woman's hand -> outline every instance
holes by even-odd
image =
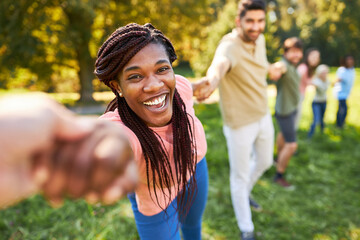
[[[192,83],[193,93],[193,94],[196,98],[200,102],[205,100],[210,97],[210,96],[214,91],[216,89],[216,85],[215,88],[208,79],[207,77],[204,77],[202,78],[196,82]]]

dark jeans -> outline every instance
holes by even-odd
[[[342,99],[344,100],[339,100],[339,105],[337,115],[336,123],[337,127],[338,127],[342,128],[345,122],[345,120],[347,113],[347,106],[346,99]]]
[[[312,103],[313,117],[313,122],[310,128],[308,135],[309,139],[314,134],[316,126],[319,125],[320,125],[321,129],[321,133],[323,131],[324,127],[324,122],[323,120],[326,108],[326,102],[314,102]]]

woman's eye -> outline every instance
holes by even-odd
[[[137,75],[130,75],[128,78],[128,80],[136,80],[141,79],[141,75],[135,74]]]
[[[159,72],[163,72],[169,69],[169,67],[162,67],[157,71]]]

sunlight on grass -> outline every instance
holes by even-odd
[[[360,240],[360,228],[353,228],[355,229],[351,229],[349,235],[351,240]]]
[[[109,102],[113,99],[114,99],[115,95],[112,91],[106,91],[104,92],[95,92],[93,95],[93,96],[96,101],[100,101]]]
[[[221,235],[221,234],[219,235],[216,230],[209,227],[208,224],[204,223],[202,226],[202,238],[205,240],[225,240],[227,239],[226,236]]]
[[[331,240],[332,238],[330,236],[322,234],[316,234],[313,239],[314,240]]]
[[[268,181],[264,181],[261,179],[257,182],[257,186],[258,185],[264,188],[269,188],[273,186],[271,185],[270,185]]]
[[[51,96],[55,99],[63,104],[65,104],[74,105],[76,101],[80,98],[80,95],[77,93],[51,93],[50,96]],[[113,92],[109,91],[104,91],[106,92],[94,92],[93,95],[94,99],[99,102],[110,102],[115,96]]]
[[[342,140],[341,136],[337,135],[329,134],[328,136],[330,140],[334,141],[335,142],[340,142]]]
[[[2,96],[14,94],[22,94],[30,92],[28,89],[20,88],[15,88],[10,90],[0,89],[0,97]]]

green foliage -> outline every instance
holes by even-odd
[[[195,45],[194,44],[194,48],[198,50],[191,60],[191,65],[195,72],[198,77],[205,74],[207,69],[210,65],[214,55],[217,46],[222,37],[232,29],[235,25],[235,19],[237,8],[237,1],[229,0],[220,11],[218,15],[217,20],[211,24],[206,28],[208,33],[206,40]]]
[[[340,58],[347,54],[353,54],[356,59],[360,59],[360,51],[356,43],[360,41],[360,19],[357,12],[360,7],[360,1],[328,0],[318,0],[314,1],[304,0],[291,1],[283,0],[270,0],[269,3],[268,15],[272,14],[272,19],[269,23],[270,34],[274,34],[271,38],[267,38],[268,49],[271,61],[273,61],[275,56],[274,52],[277,52],[280,45],[274,45],[273,42],[274,37],[278,43],[282,43],[285,38],[293,36],[298,36],[304,40],[305,48],[312,47],[317,47],[320,51],[322,55],[322,61],[327,64],[333,66],[339,65]]]
[[[145,1],[141,0],[122,1],[108,0],[103,1],[87,0],[46,1],[40,0],[23,0],[19,1],[3,0],[0,4],[0,87],[5,88],[20,87],[13,81],[24,68],[32,74],[18,78],[22,87],[29,87],[29,81],[34,88],[49,91],[59,91],[70,88],[68,82],[73,83],[74,89],[80,92],[81,98],[91,100],[94,62],[97,50],[110,33],[118,27],[133,22],[144,23],[151,22],[165,33],[173,42],[181,60],[188,60],[194,55],[193,46],[196,42],[201,42],[205,36],[205,26],[213,21],[215,9],[223,5],[222,1],[209,0],[187,1],[149,0]],[[64,72],[70,72],[76,71],[77,78],[64,76]],[[59,79],[66,79],[65,88]]]
[[[338,66],[340,63],[340,58],[347,54],[353,54],[356,59],[360,59],[360,51],[357,43],[360,42],[360,17],[356,10],[360,9],[360,1],[330,0],[318,0],[314,1],[304,0],[268,0],[267,15],[267,24],[265,34],[267,49],[268,60],[272,62],[276,61],[282,53],[281,48],[283,42],[287,37],[298,36],[305,42],[305,49],[311,47],[315,47],[319,49],[322,55],[322,59],[323,63],[333,66]],[[216,20],[207,26],[207,39],[201,43],[194,45],[195,51],[194,57],[190,59],[191,65],[197,75],[204,75],[212,60],[216,48],[222,36],[231,30],[234,26],[234,20],[238,1],[232,0],[228,0],[220,12]]]
[[[200,0],[196,1],[142,0],[129,0],[125,1],[109,0],[98,1],[94,0],[69,0],[63,1],[35,0],[1,0],[0,5],[0,88],[6,89],[19,87],[52,92],[77,91],[84,100],[91,100],[94,78],[93,67],[98,48],[107,37],[118,27],[131,22],[145,23],[151,22],[171,39],[179,56],[179,60],[174,65],[189,62],[196,76],[204,75],[212,60],[217,45],[222,37],[234,27],[234,19],[238,0]],[[289,1],[285,0],[268,0],[267,26],[265,33],[268,51],[268,58],[270,62],[276,61],[281,53],[280,48],[283,40],[290,36],[299,36],[305,41],[305,47],[316,47],[320,49],[324,63],[334,66],[339,65],[339,60],[344,54],[353,53],[356,59],[360,59],[360,51],[357,45],[360,40],[360,17],[356,10],[360,8],[360,1],[330,0],[318,0],[314,1],[304,0]],[[95,90],[104,90],[100,83],[96,81]]]

